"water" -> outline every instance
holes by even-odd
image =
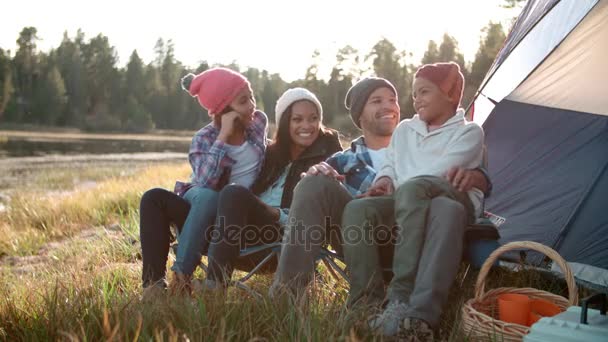
[[[131,173],[142,168],[161,163],[187,163],[191,137],[186,136],[148,135],[131,135],[117,134],[113,135],[70,133],[33,132],[13,131],[0,131],[0,213],[4,208],[12,192],[28,188],[39,190],[43,188],[80,186],[88,181],[96,181],[102,178]],[[73,186],[64,177],[75,177]]]
[[[90,138],[85,135],[79,134],[74,137],[74,135],[53,134],[40,137],[34,134],[30,136],[18,135],[4,135],[0,132],[0,158],[27,157],[54,155],[108,154],[125,153],[166,152],[172,152],[187,153],[190,143],[190,138],[184,137],[159,137],[156,139],[147,138],[143,139],[134,136],[134,139],[127,139],[123,136],[118,139],[114,139],[110,136],[103,137],[98,135],[94,135]]]

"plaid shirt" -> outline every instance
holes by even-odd
[[[344,184],[351,195],[355,196],[364,193],[372,185],[377,173],[372,164],[371,158],[363,136],[352,141],[350,149],[336,153],[325,161],[330,165],[339,173],[345,175],[345,179]],[[492,187],[487,171],[482,166],[476,170],[481,171],[486,178],[488,184],[488,188],[485,194],[486,199],[490,195]]]
[[[193,137],[189,152],[189,161],[193,171],[191,177],[190,183],[176,182],[174,192],[182,197],[188,189],[194,186],[198,186],[216,190],[220,190],[227,182],[230,176],[231,167],[237,162],[227,155],[226,143],[217,140],[220,131],[218,127],[212,122],[199,130]],[[267,143],[268,119],[265,113],[256,110],[252,121],[249,126],[245,129],[245,139],[254,147],[258,157],[262,161],[264,157],[265,150]],[[262,163],[261,161],[256,172],[260,171]]]
[[[377,172],[373,167],[369,153],[363,137],[362,136],[352,141],[351,148],[337,153],[328,158],[326,162],[334,168],[339,173],[345,175],[345,179],[344,184],[349,192],[354,196],[364,193],[372,184]]]

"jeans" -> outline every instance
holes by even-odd
[[[331,244],[333,248],[338,254],[342,255],[342,246],[340,226],[345,205],[352,200],[352,196],[340,182],[322,175],[304,177],[296,186],[287,224],[284,234],[278,268],[271,288],[271,292],[283,286],[288,286],[294,292],[299,292],[307,286],[314,274],[315,260],[324,244]]]
[[[388,300],[398,300],[408,304],[409,316],[424,320],[432,326],[436,326],[451,285],[456,275],[462,256],[464,229],[472,220],[474,209],[466,193],[457,192],[447,181],[437,177],[425,176],[414,178],[400,186],[392,196],[371,197],[351,201],[345,208],[343,216],[343,230],[345,261],[351,272],[351,287],[347,305],[363,304],[376,305],[381,304],[385,297],[383,273],[386,262],[381,254],[389,249],[393,249],[391,266],[394,275],[388,286],[387,296]],[[379,235],[384,238],[379,242]]]
[[[190,210],[178,238],[179,243],[175,262],[171,269],[175,272],[181,273],[187,275],[191,275],[199,264],[202,256],[207,250],[209,246],[209,236],[215,220],[217,209],[217,204],[219,195],[216,191],[200,187],[192,187],[185,193],[184,198],[190,205]]]
[[[240,250],[249,247],[281,241],[281,230],[278,220],[277,208],[270,207],[262,201],[248,189],[239,185],[232,184],[225,187],[221,190],[219,197],[215,231],[208,253],[209,267],[208,279],[227,284],[230,278],[239,258]],[[258,260],[269,254],[271,250],[265,250],[238,261],[239,265],[244,265],[245,269],[252,268]]]

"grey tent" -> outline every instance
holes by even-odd
[[[528,0],[481,86],[474,102],[473,120],[484,127],[488,152],[488,170],[494,185],[492,196],[486,200],[486,210],[507,219],[500,227],[501,243],[529,239],[555,248],[569,263],[578,279],[608,288],[608,0]]]

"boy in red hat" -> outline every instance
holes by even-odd
[[[418,69],[414,77],[413,88],[414,107],[418,113],[412,118],[402,121],[396,129],[387,150],[385,163],[378,173],[373,184],[361,199],[350,202],[344,210],[343,219],[344,255],[352,276],[348,303],[377,305],[384,300],[384,285],[378,252],[379,244],[369,233],[383,223],[391,227],[396,224],[392,265],[393,277],[388,287],[387,296],[388,303],[383,312],[370,318],[370,327],[386,336],[409,338],[415,333],[421,333],[432,341],[432,328],[436,327],[451,284],[459,267],[451,261],[459,261],[464,227],[481,213],[483,193],[475,188],[465,193],[453,187],[449,179],[454,168],[476,168],[482,164],[483,132],[479,125],[465,121],[463,108],[459,108],[464,85],[464,78],[457,64],[451,62],[425,65]],[[442,197],[462,213],[449,234],[436,234],[429,240],[427,216],[432,199]]]

